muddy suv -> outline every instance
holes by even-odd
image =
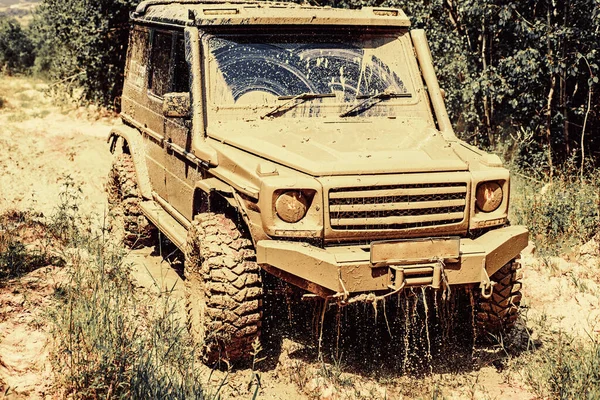
[[[356,302],[372,302],[397,294],[410,287],[467,288],[474,292],[477,325],[482,329],[496,334],[514,325],[521,297],[518,273],[520,252],[529,242],[526,228],[508,225],[509,175],[498,157],[476,149],[456,138],[447,114],[423,30],[410,30],[410,22],[402,10],[386,8],[332,9],[287,3],[238,1],[155,0],[142,2],[133,13],[122,101],[122,125],[113,128],[108,141],[116,156],[108,184],[109,200],[114,214],[122,216],[126,244],[133,247],[150,244],[157,229],[184,252],[188,313],[191,330],[205,346],[207,358],[223,357],[233,360],[249,356],[252,343],[261,333],[262,278],[272,276],[309,294],[343,306]]]

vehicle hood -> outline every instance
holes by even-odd
[[[208,127],[208,135],[215,139],[263,158],[315,176],[436,171],[460,171],[468,169],[468,164],[457,155],[438,131],[431,128],[427,121],[415,118],[375,120],[343,120],[327,122],[315,118],[315,121],[309,120],[251,121],[215,122]]]

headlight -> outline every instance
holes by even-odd
[[[275,209],[278,216],[281,220],[290,223],[295,223],[301,220],[306,215],[308,208],[308,201],[305,195],[300,191],[291,190],[285,192],[280,195],[275,202]]]
[[[501,186],[496,182],[485,182],[478,185],[476,192],[476,205],[479,210],[487,213],[495,211],[501,205],[503,198],[503,192]]]

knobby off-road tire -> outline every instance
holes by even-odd
[[[492,296],[488,299],[484,299],[479,293],[476,306],[476,321],[478,337],[486,339],[490,335],[496,336],[507,333],[515,326],[518,316],[520,303],[522,298],[521,289],[522,285],[520,281],[522,273],[520,269],[521,267],[519,258],[516,258],[505,265],[490,278],[494,283]]]
[[[188,328],[197,344],[203,347],[204,362],[211,363],[221,360],[235,361],[252,358],[253,341],[260,337],[262,312],[261,313],[263,291],[260,276],[260,269],[256,262],[256,255],[251,241],[243,235],[234,222],[223,214],[204,213],[196,216],[188,232],[185,269],[188,323]]]
[[[114,160],[109,174],[106,188],[110,212],[114,219],[112,226],[123,236],[123,243],[130,248],[140,248],[153,245],[157,236],[157,230],[147,219],[143,214],[139,206],[141,201],[141,197],[138,190],[136,174],[132,157],[128,154],[119,154]]]

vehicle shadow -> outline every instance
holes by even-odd
[[[532,342],[531,333],[525,322],[521,319],[509,335],[476,337],[470,297],[465,291],[442,292],[431,289],[406,289],[403,293],[376,303],[357,303],[341,307],[334,303],[325,304],[324,300],[312,297],[307,300],[302,298],[302,292],[264,274],[263,279],[265,290],[263,302],[262,346],[260,370],[271,371],[277,368],[284,338],[299,344],[287,354],[292,359],[308,363],[323,362],[341,367],[346,372],[368,376],[379,374],[386,376],[420,376],[449,373],[468,373],[490,365],[501,371],[505,367],[508,359],[541,346],[540,342]],[[184,256],[169,240],[162,240],[154,249],[153,255],[163,257],[184,281]],[[252,363],[251,359],[244,363],[239,362],[231,366],[237,369],[248,367]]]
[[[287,338],[301,345],[289,354],[289,358],[310,363],[322,361],[340,367],[346,372],[367,376],[375,374],[386,376],[420,376],[449,373],[468,373],[486,366],[492,366],[499,370],[505,367],[508,359],[529,350],[539,347],[541,343],[531,343],[530,334],[524,322],[520,321],[510,334],[500,337],[478,337],[474,328],[471,302],[468,294],[457,292],[444,298],[444,294],[430,289],[408,289],[402,294],[379,304],[361,303],[343,307],[333,304],[327,305],[323,313],[324,301],[314,300],[289,303],[289,298],[265,299],[265,313],[267,317],[264,327],[263,343],[269,358],[263,368],[270,369],[276,366],[282,339]]]

